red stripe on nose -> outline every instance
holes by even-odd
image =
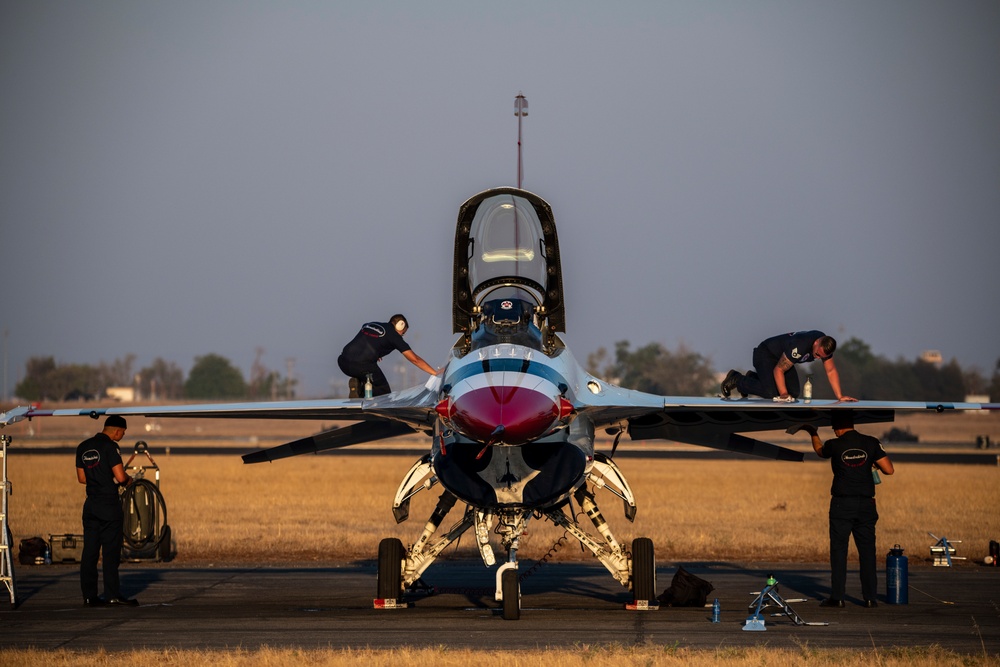
[[[462,434],[487,443],[499,424],[505,426],[501,444],[517,445],[523,444],[544,435],[560,415],[559,406],[553,398],[539,392],[521,387],[489,387],[471,390],[452,400],[451,409],[451,421]]]

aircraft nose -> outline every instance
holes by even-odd
[[[459,432],[478,441],[495,444],[520,445],[544,435],[565,412],[561,397],[551,397],[544,393],[523,387],[491,386],[470,390],[452,400],[449,412],[451,421]]]

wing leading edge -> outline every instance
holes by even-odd
[[[852,410],[856,424],[886,423],[894,421],[896,411],[910,411],[997,410],[1000,406],[994,403],[865,401],[847,403],[830,400],[815,400],[811,403],[779,403],[766,399],[725,400],[713,397],[657,396],[604,384],[592,396],[580,395],[586,403],[578,410],[588,415],[597,427],[611,427],[627,430],[632,440],[666,439],[689,444],[779,460],[804,461],[804,454],[791,449],[742,435],[747,432],[783,430],[796,425],[809,424],[819,427],[830,425],[833,412],[839,410]]]

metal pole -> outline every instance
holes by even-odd
[[[3,392],[2,399],[5,404],[8,400],[8,342],[9,330],[5,327],[3,331]]]
[[[517,186],[518,190],[522,188],[523,176],[522,143],[522,118],[528,116],[528,103],[523,94],[519,92],[515,99],[515,114],[518,119],[518,131]]]

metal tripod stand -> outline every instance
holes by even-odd
[[[798,626],[804,625],[811,626],[825,626],[830,624],[823,622],[806,622],[792,609],[788,603],[778,592],[778,583],[773,577],[769,577],[767,585],[749,606],[748,610],[752,612],[747,619],[743,629],[747,631],[766,631],[764,617],[761,612],[772,606],[778,607],[781,611],[772,615],[776,616],[786,615]]]

